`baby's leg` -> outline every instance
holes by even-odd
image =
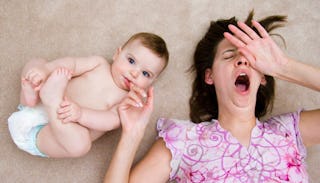
[[[35,106],[39,101],[39,91],[35,91],[30,81],[26,80],[24,77],[27,71],[36,66],[41,64],[45,64],[47,62],[46,60],[38,59],[36,60],[32,60],[27,63],[24,67],[22,71],[21,78],[21,86],[20,99],[20,103],[23,105],[31,107]]]
[[[91,147],[91,142],[89,133],[88,129],[76,123],[68,123],[64,124],[57,118],[57,114],[56,112],[63,98],[66,87],[71,76],[70,72],[67,69],[59,68],[52,73],[43,86],[40,91],[40,98],[48,113],[49,119],[50,122],[39,132],[37,142],[39,149],[50,157],[78,157],[87,153]]]

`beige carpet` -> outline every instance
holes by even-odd
[[[137,161],[150,146],[156,135],[155,128],[156,119],[161,116],[184,119],[188,119],[188,100],[190,93],[192,76],[185,72],[192,62],[192,56],[196,43],[206,30],[210,20],[221,18],[228,18],[235,15],[243,20],[251,9],[255,9],[257,18],[275,14],[288,14],[289,21],[288,25],[278,31],[286,40],[288,54],[307,63],[319,66],[320,28],[320,1],[310,0],[276,0],[272,1],[260,0],[192,0],[188,1],[116,0],[80,0],[76,1],[66,0],[24,0],[0,0],[0,61],[1,65],[0,76],[1,87],[0,98],[0,147],[0,182],[7,183],[37,183],[41,182],[52,183],[96,183],[101,182],[113,152],[119,136],[119,131],[110,132],[95,143],[89,154],[83,158],[73,159],[42,159],[27,154],[19,150],[13,143],[8,133],[7,120],[10,113],[14,112],[19,101],[20,73],[23,66],[30,58],[41,57],[49,60],[65,56],[77,56],[100,55],[110,59],[115,50],[134,33],[142,31],[149,31],[159,34],[166,40],[171,54],[168,68],[156,84],[155,93],[156,97],[154,114],[150,125],[136,158]],[[274,114],[296,110],[302,107],[309,109],[319,107],[320,101],[320,93],[280,81],[278,81],[277,92]],[[309,170],[312,182],[319,182],[320,168],[319,147],[309,148],[308,158]]]

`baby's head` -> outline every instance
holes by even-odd
[[[168,63],[169,57],[169,53],[165,41],[160,37],[152,33],[141,32],[133,35],[122,47],[118,48],[117,52],[114,54],[113,59],[112,69],[111,70],[116,84],[121,88],[125,90],[129,90],[131,83],[141,88],[145,89],[149,88],[156,79],[166,67]]]
[[[224,32],[232,33],[227,26],[231,24],[238,27],[236,18],[233,17],[229,19],[221,19],[216,21],[212,21],[208,30],[204,36],[199,42],[194,55],[194,62],[191,68],[196,74],[193,84],[192,95],[189,102],[190,104],[190,116],[193,122],[209,121],[218,118],[218,104],[216,92],[214,85],[208,85],[205,81],[205,74],[206,70],[212,68],[213,63],[219,46],[224,39]],[[266,83],[265,85],[260,85],[257,94],[255,113],[257,118],[264,116],[272,107],[274,95],[274,78],[270,76],[265,75]],[[282,25],[281,23],[285,22],[286,18],[285,16],[269,16],[258,22],[269,32]],[[253,11],[251,11],[245,22],[250,27],[252,27]],[[256,32],[258,31],[254,28],[253,28]]]

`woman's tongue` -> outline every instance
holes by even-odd
[[[237,83],[236,85],[237,89],[241,92],[243,92],[247,91],[247,86],[244,84]]]

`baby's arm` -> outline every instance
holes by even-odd
[[[98,66],[106,62],[104,58],[96,56],[93,56],[89,57],[75,58],[69,57],[57,59],[49,62],[43,62],[42,64],[38,64],[26,71],[22,79],[25,79],[29,81],[35,86],[40,86],[36,89],[40,89],[40,87],[47,78],[51,73],[53,71],[57,68],[62,67],[69,69],[72,74],[72,76],[77,76],[92,70]]]
[[[66,98],[65,98],[63,102],[61,102],[60,107],[57,111],[58,118],[64,123],[71,122],[76,122],[90,129],[101,131],[109,131],[118,128],[120,125],[118,114],[116,109],[117,105],[113,106],[111,109],[105,110],[96,110],[83,107],[82,107]]]
[[[92,56],[90,57],[77,57],[79,58],[72,57],[68,57],[57,59],[47,63],[46,66],[46,67],[50,72],[54,70],[55,68],[59,67],[63,67],[67,68],[72,72],[73,76],[77,76],[85,73],[90,71],[94,69],[100,65],[107,62],[103,57],[97,56]]]

